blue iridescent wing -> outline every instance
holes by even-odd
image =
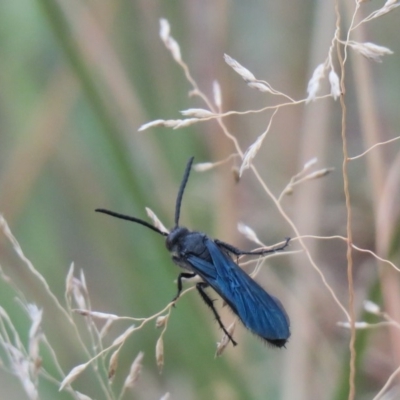
[[[192,266],[193,267],[193,271],[201,277],[208,283],[212,286],[213,286],[212,282],[216,282],[217,278],[217,271],[214,265],[211,263],[201,258],[194,256],[189,256],[187,259]]]
[[[197,257],[189,257],[188,260],[194,268],[205,280],[226,302],[242,321],[246,328],[267,341],[279,347],[283,346],[290,335],[290,325],[288,317],[279,300],[269,294],[247,274],[227,255],[222,251],[214,241],[207,239],[206,246],[210,254],[212,260],[212,264]]]

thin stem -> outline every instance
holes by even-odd
[[[347,236],[347,249],[346,253],[347,261],[347,271],[349,298],[350,330],[351,334],[349,343],[350,357],[349,391],[348,400],[354,400],[356,391],[355,385],[356,363],[356,355],[355,342],[356,336],[355,321],[354,298],[353,270],[352,249],[352,228],[351,223],[352,217],[351,202],[349,189],[348,170],[348,154],[346,130],[346,122],[347,110],[344,97],[345,93],[345,69],[344,64],[346,59],[342,55],[340,42],[338,40],[336,48],[341,71],[341,78],[340,85],[341,89],[340,102],[342,112],[341,129],[343,160],[342,169],[347,216],[347,222],[346,226]],[[340,27],[341,19],[338,1],[335,1],[335,10],[337,18],[336,25],[336,37],[340,40]],[[345,48],[345,57],[347,53]]]

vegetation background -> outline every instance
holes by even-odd
[[[145,318],[161,310],[174,297],[177,273],[161,237],[145,228],[93,213],[100,206],[146,219],[144,207],[149,206],[167,226],[172,226],[176,194],[187,159],[193,154],[198,162],[222,160],[235,150],[214,120],[176,130],[161,127],[138,132],[140,125],[155,119],[180,119],[179,110],[206,106],[187,94],[192,88],[158,36],[160,17],[168,19],[183,56],[200,88],[212,98],[212,83],[217,78],[222,88],[223,110],[250,110],[276,104],[283,99],[253,90],[223,61],[225,52],[276,88],[296,99],[305,99],[308,82],[316,66],[326,59],[335,28],[334,2],[200,1],[13,0],[0,2],[0,210],[35,268],[43,275],[54,294],[63,302],[66,277],[72,261],[77,275],[84,270],[93,310]],[[196,292],[189,292],[174,308],[164,338],[164,371],[159,374],[155,359],[155,345],[160,334],[152,322],[133,334],[123,347],[113,387],[118,394],[137,352],[144,351],[142,377],[124,398],[159,399],[169,391],[171,399],[347,399],[350,331],[336,325],[346,318],[303,253],[277,256],[266,263],[256,279],[283,302],[292,321],[292,336],[285,350],[271,349],[241,327],[236,328],[237,348],[228,348],[222,357],[214,359],[215,345],[222,333]],[[335,167],[328,176],[301,184],[281,204],[303,235],[346,235],[346,209],[343,195],[341,117],[340,103],[330,98],[282,109],[275,118],[271,129],[254,163],[276,197],[308,160],[318,157],[318,168]],[[398,137],[400,124],[400,42],[398,38],[398,9],[361,27],[351,37],[360,42],[369,41],[390,48],[394,53],[378,64],[350,51],[346,71],[347,132],[350,157],[359,154],[375,143]],[[237,184],[233,178],[231,162],[218,168],[191,176],[183,202],[181,223],[247,250],[255,246],[236,231],[239,220],[252,227],[265,243],[273,244],[294,233],[249,170]],[[392,142],[349,164],[354,244],[399,263],[399,142]],[[36,278],[29,272],[2,233],[0,240],[0,265],[7,276],[24,293],[27,302],[44,309],[42,326],[65,374],[86,360],[74,333]],[[372,399],[400,363],[400,337],[398,328],[382,328],[357,332],[357,399]],[[354,289],[357,320],[381,321],[379,317],[364,315],[362,301],[371,298],[399,322],[399,274],[366,253],[354,252]],[[346,245],[342,240],[305,239],[311,254],[341,302],[348,308]],[[225,118],[226,125],[244,150],[266,129],[272,112],[268,112]],[[23,342],[27,343],[30,322],[9,281],[0,281],[0,305],[9,315]],[[18,379],[12,374],[2,346],[0,376],[1,398],[20,399],[26,395]],[[106,398],[92,369],[88,368],[72,385],[92,399]],[[58,383],[39,377],[39,399],[78,398],[65,391],[58,393]],[[339,4],[345,33],[356,4],[344,0]],[[63,378],[54,369],[47,349],[41,352],[43,367],[60,382]],[[365,16],[385,3],[376,0],[362,4],[358,16]],[[129,323],[116,322],[110,332],[108,342],[125,330]],[[385,399],[399,398],[398,380],[394,381]],[[85,333],[84,317],[75,315],[76,326]],[[233,315],[222,309],[223,319],[229,324]],[[295,239],[289,250],[301,250]]]

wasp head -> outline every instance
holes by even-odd
[[[182,240],[189,232],[188,228],[182,227],[175,227],[168,235],[166,239],[166,246],[169,251],[174,254],[178,254],[181,252],[180,245]]]

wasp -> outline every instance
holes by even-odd
[[[237,257],[244,255],[262,255],[284,250],[291,239],[287,238],[282,246],[252,251],[244,251],[217,239],[212,239],[204,233],[197,231],[191,231],[187,228],[179,225],[180,212],[183,195],[190,173],[194,157],[191,157],[187,163],[183,178],[177,196],[175,210],[175,225],[169,233],[163,231],[141,219],[104,209],[98,209],[94,211],[140,224],[166,237],[166,247],[171,254],[173,262],[185,271],[179,274],[177,281],[177,293],[173,301],[178,299],[182,290],[182,280],[198,276],[203,280],[195,285],[201,297],[213,313],[220,327],[235,347],[237,343],[225,327],[211,299],[204,289],[211,287],[224,301],[239,318],[245,327],[253,333],[272,345],[278,347],[284,347],[290,335],[290,324],[288,316],[281,303],[278,299],[268,293],[254,280],[234,262],[232,256]]]

